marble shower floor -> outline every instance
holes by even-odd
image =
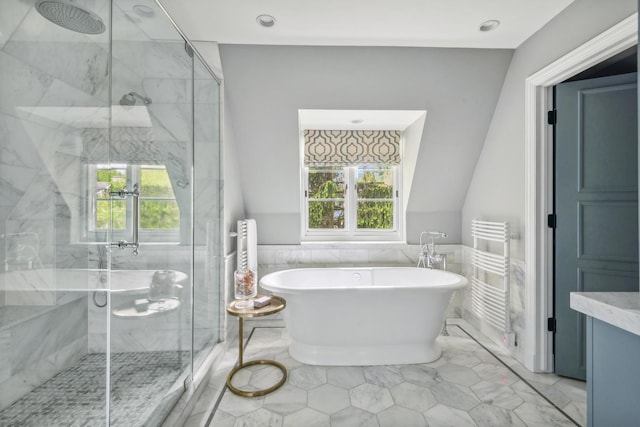
[[[0,426],[63,426],[67,427],[84,426],[103,426],[105,422],[105,381],[106,359],[104,353],[86,354],[74,364],[30,392],[10,406],[0,412]],[[111,364],[111,426],[139,426],[144,425],[178,377],[190,356],[188,352],[141,352],[137,353],[112,353]]]
[[[465,322],[449,326],[450,337],[439,337],[443,350],[442,358],[429,364],[367,367],[331,367],[306,365],[292,359],[288,353],[288,336],[285,328],[255,328],[251,333],[245,353],[245,359],[270,358],[280,361],[287,367],[289,375],[283,387],[267,396],[252,398],[239,397],[220,385],[236,360],[235,347],[231,347],[186,423],[185,427],[204,426],[226,427],[255,426],[309,427],[320,426],[394,426],[462,427],[467,426],[586,426],[586,392],[584,383],[548,374],[532,374],[514,359],[506,355]],[[277,381],[280,372],[271,367],[246,368],[234,377],[234,384],[248,390],[267,387]]]

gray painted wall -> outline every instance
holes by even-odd
[[[259,244],[295,244],[300,242],[300,160],[297,110],[302,109],[393,109],[428,110],[407,211],[407,241],[416,244],[421,231],[431,229],[446,231],[451,236],[447,243],[460,243],[461,209],[512,55],[512,50],[412,48],[336,47],[222,45],[220,49],[225,79],[225,104],[226,124],[232,126],[237,163],[247,216],[257,219]]]
[[[232,126],[226,102],[223,99],[224,109],[223,119],[224,121],[224,132],[223,136],[224,142],[223,156],[224,160],[223,168],[224,180],[224,229],[227,233],[224,237],[224,254],[228,255],[236,250],[236,239],[230,236],[230,232],[236,231],[238,220],[246,218],[244,197],[240,182],[238,154],[237,150]]]
[[[490,220],[507,220],[524,238],[525,196],[525,79],[531,75],[637,11],[637,0],[617,0],[613,2],[605,2],[601,0],[577,0],[518,48],[513,56],[485,142],[470,184],[462,212],[462,243],[471,247],[470,222],[475,217]],[[523,260],[525,241],[521,240],[512,242],[512,255]]]

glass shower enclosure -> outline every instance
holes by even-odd
[[[159,425],[192,382],[193,375],[220,339],[221,224],[220,111],[220,84],[212,70],[154,0],[5,0],[0,18],[0,281],[0,425]]]

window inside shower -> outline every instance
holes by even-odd
[[[88,233],[104,232],[110,228],[115,239],[123,239],[130,235],[133,227],[134,207],[130,200],[123,198],[112,198],[110,193],[133,187],[137,183],[140,188],[138,211],[138,224],[141,241],[179,243],[180,219],[180,210],[166,166],[158,165],[123,164],[99,164],[89,166],[87,179],[89,195],[86,218],[86,228]]]

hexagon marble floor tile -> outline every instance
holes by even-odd
[[[305,365],[291,358],[288,353],[288,336],[284,328],[253,328],[245,348],[245,361],[260,358],[269,358],[283,363],[288,371],[287,381],[281,388],[265,396],[249,398],[237,396],[224,387],[209,386],[199,399],[185,426],[244,427],[353,427],[358,426],[401,427],[528,426],[586,426],[586,398],[585,383],[562,378],[551,374],[534,374],[527,371],[515,360],[500,353],[499,349],[465,322],[448,326],[449,336],[438,337],[443,348],[442,357],[431,363],[414,365],[329,367]],[[234,376],[233,384],[244,390],[258,390],[276,383],[282,374],[276,369],[265,364],[244,369]],[[220,384],[237,359],[231,348],[211,382]]]

